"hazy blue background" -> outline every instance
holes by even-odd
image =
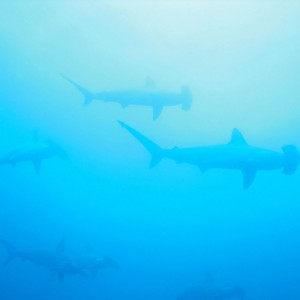
[[[162,1],[16,1],[2,0],[0,4],[0,82],[1,154],[32,139],[32,131],[37,130],[42,138],[50,138],[60,144],[69,154],[68,162],[55,158],[44,161],[40,175],[36,175],[31,164],[24,163],[13,168],[8,165],[0,168],[0,237],[24,248],[54,248],[63,234],[67,239],[67,254],[80,254],[89,242],[100,255],[107,254],[119,262],[121,270],[102,270],[95,281],[76,276],[67,278],[64,283],[48,281],[47,271],[17,260],[7,267],[0,267],[0,299],[7,300],[61,299],[66,300],[122,299],[139,300],[157,299],[172,300],[188,287],[202,282],[204,272],[209,271],[219,286],[238,284],[245,288],[248,300],[300,300],[300,173],[285,177],[280,171],[260,173],[249,190],[242,190],[242,175],[236,171],[212,170],[203,175],[196,167],[163,160],[155,169],[148,169],[150,155],[115,121],[120,119],[141,131],[165,147],[182,146],[196,146],[228,142],[233,127],[239,127],[250,144],[278,150],[284,145],[292,143],[300,147],[300,20],[300,4],[295,1]],[[157,121],[152,122],[152,112],[149,108],[137,107],[122,108],[116,104],[96,102],[83,109],[81,94],[59,76],[60,71],[92,90],[143,87],[145,78],[150,75],[158,87],[169,90],[177,90],[185,84],[190,86],[194,100],[192,109],[186,112],[177,107],[165,109]],[[0,248],[0,261],[5,261],[5,251]]]

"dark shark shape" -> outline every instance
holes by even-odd
[[[89,272],[94,279],[96,277],[98,272],[103,269],[110,268],[119,269],[119,266],[117,262],[111,258],[107,256],[100,256],[95,254],[92,250],[90,246],[89,246],[86,251],[85,253],[75,259],[74,260],[79,268],[85,272]]]
[[[78,274],[82,276],[86,277],[86,274],[72,261],[65,254],[65,238],[62,238],[58,245],[56,249],[52,250],[38,249],[31,250],[25,249],[20,250],[4,240],[0,240],[0,242],[4,247],[7,250],[8,256],[3,265],[7,265],[10,261],[16,257],[20,258],[24,261],[28,261],[34,263],[35,265],[44,267],[50,271],[50,277],[51,279],[58,276],[59,280],[63,282],[65,275],[73,275]]]
[[[63,159],[68,158],[65,152],[60,146],[53,142],[49,140],[44,141],[37,141],[29,146],[12,151],[0,159],[0,165],[11,164],[13,167],[22,162],[27,162],[27,161],[32,163],[37,173],[40,173],[41,165],[42,161],[53,157],[58,156]]]
[[[176,300],[218,300],[241,299],[245,299],[245,293],[244,289],[237,285],[233,286],[225,287],[221,287],[216,285],[211,275],[207,273],[202,284],[190,288],[181,294]]]
[[[164,149],[154,142],[139,132],[123,122],[119,121],[120,125],[129,131],[149,152],[152,156],[150,167],[154,166],[163,158],[167,158],[173,160],[178,163],[188,163],[198,166],[203,172],[211,168],[230,169],[240,170],[242,172],[244,181],[244,188],[248,188],[253,182],[258,171],[263,170],[270,170],[283,169],[283,173],[288,174],[293,174],[298,168],[300,160],[299,152],[294,145],[289,145],[282,147],[283,152],[277,152],[272,150],[250,146],[246,141],[241,132],[237,129],[233,130],[230,142],[226,144],[191,148],[181,148],[175,147],[171,149]]]
[[[243,299],[245,298],[245,294],[244,290],[240,287],[239,286],[225,287],[224,288],[215,286],[206,287],[204,286],[195,286],[186,291],[176,299],[179,300],[220,300],[239,299]]]
[[[159,90],[154,89],[154,85],[152,81],[148,78],[147,84],[147,88],[139,90],[125,90],[105,91],[94,93],[90,91],[76,82],[66,76],[61,74],[64,79],[65,79],[75,87],[79,90],[79,91],[84,97],[83,107],[89,104],[94,100],[100,100],[106,102],[113,102],[121,104],[122,107],[126,107],[130,105],[143,106],[150,106],[153,110],[153,120],[157,119],[161,113],[164,107],[169,106],[174,106],[181,105],[183,110],[189,110],[191,106],[192,102],[192,96],[189,88],[185,86],[180,89],[182,90],[178,93],[174,92],[170,92]]]

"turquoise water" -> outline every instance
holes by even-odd
[[[0,299],[9,300],[61,299],[65,300],[124,299],[175,299],[194,286],[212,287],[217,291],[237,285],[245,291],[246,299],[290,300],[299,299],[300,237],[299,171],[292,175],[284,175],[281,170],[259,172],[250,188],[244,191],[241,172],[235,170],[213,169],[203,173],[195,166],[164,159],[154,168],[149,169],[150,155],[116,120],[122,120],[165,148],[203,146],[228,143],[233,128],[239,128],[249,144],[281,152],[281,147],[290,143],[300,148],[299,104],[300,60],[299,4],[295,1],[96,1],[4,1],[0,2],[0,75],[1,159],[23,146],[30,147],[51,139],[66,153],[67,160],[56,156],[42,161],[39,175],[31,162],[18,163],[14,168],[10,163],[0,165],[0,238],[10,243],[18,250],[46,249],[55,253],[62,236],[66,239],[65,257],[75,264],[75,258],[90,251],[99,257],[108,256],[118,263],[119,268],[102,268],[94,279],[87,270],[87,278],[78,274],[66,275],[63,281],[58,278],[49,279],[53,270],[16,258],[0,269]],[[177,106],[164,108],[157,120],[153,121],[151,107],[131,106],[124,108],[119,104],[95,100],[84,108],[82,95],[62,77],[62,73],[94,92],[132,89],[143,90],[150,77],[155,89],[179,93],[181,86],[189,86],[193,96],[192,108],[186,111]],[[0,262],[6,262],[7,250],[0,245]],[[205,298],[195,295],[198,300],[221,300],[215,297]]]

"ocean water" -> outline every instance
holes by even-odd
[[[219,290],[237,285],[245,291],[245,300],[300,300],[300,172],[290,175],[282,174],[282,169],[258,172],[253,184],[245,191],[241,172],[237,170],[213,169],[203,173],[196,166],[163,159],[155,168],[149,168],[150,155],[138,141],[117,123],[121,120],[165,148],[203,146],[228,143],[233,128],[239,128],[249,144],[281,152],[281,147],[290,144],[300,147],[300,40],[299,21],[300,3],[296,1],[233,1],[122,0],[85,1],[81,0],[41,1],[2,0],[0,4],[0,74],[1,160],[17,149],[47,140],[55,142],[66,154],[67,160],[56,156],[43,160],[39,175],[31,162],[18,163],[14,168],[10,163],[0,165],[0,239],[11,244],[16,251],[43,249],[56,253],[59,241],[64,237],[66,242],[64,254],[73,264],[76,257],[91,251],[100,258],[108,256],[118,263],[119,268],[102,268],[94,279],[89,273],[65,275],[64,280],[48,279],[53,270],[16,257],[6,265],[8,251],[0,243],[0,300],[105,300],[176,300],[184,292],[195,286],[207,286]],[[192,108],[186,112],[178,106],[164,108],[158,119],[153,121],[151,107],[131,105],[123,109],[120,104],[95,100],[84,108],[82,94],[60,75],[65,75],[94,92],[128,89],[146,89],[145,82],[148,77],[155,83],[155,89],[178,92],[182,86],[189,86],[193,96]],[[224,300],[215,296],[204,298],[196,295],[193,300]]]

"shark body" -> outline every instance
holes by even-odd
[[[216,285],[211,275],[207,273],[202,284],[197,285],[190,288],[183,292],[176,300],[217,300],[244,299],[246,295],[244,289],[237,285],[225,287],[220,286]]]
[[[197,286],[191,288],[178,297],[177,300],[219,300],[240,299],[244,299],[245,295],[244,290],[238,286],[228,287],[223,287],[225,288],[220,287],[212,286],[213,287]]]
[[[78,89],[80,93],[84,96],[83,106],[87,106],[89,104],[94,100],[100,100],[106,102],[113,102],[118,103],[124,108],[130,105],[141,106],[150,106],[153,110],[153,120],[157,119],[161,113],[164,107],[169,106],[181,106],[183,110],[189,110],[191,106],[192,102],[192,96],[189,88],[185,86],[181,88],[180,92],[169,92],[161,90],[157,90],[154,88],[147,88],[139,90],[123,90],[105,91],[94,93],[90,91],[76,82],[64,75],[61,76]]]
[[[101,256],[94,254],[89,246],[87,250],[87,251],[80,256],[74,259],[75,262],[78,267],[79,268],[85,272],[89,272],[94,279],[96,277],[98,272],[103,269],[110,268],[118,269],[119,267],[118,263],[114,260],[111,258],[107,256]]]
[[[273,151],[268,149],[251,146],[246,141],[241,132],[237,129],[233,129],[231,139],[228,144],[188,148],[181,148],[175,147],[171,149],[164,149],[144,135],[123,122],[119,121],[122,127],[126,129],[147,149],[152,156],[150,167],[154,166],[163,158],[167,158],[173,160],[178,163],[186,163],[198,166],[202,172],[212,168],[240,170],[243,175],[243,180],[244,188],[248,188],[253,182],[258,171],[263,170],[272,170],[283,169],[283,173],[288,174],[292,174],[297,170],[300,160],[299,152],[294,145],[289,145],[282,147],[282,152]]]
[[[11,164],[13,167],[20,163],[25,162],[31,162],[34,167],[36,172],[39,173],[41,168],[41,164],[43,160],[58,156],[63,159],[67,158],[66,154],[62,148],[54,142],[48,140],[41,142],[37,142],[31,145],[12,151],[1,158],[0,159],[0,165]]]
[[[25,249],[18,249],[6,241],[0,239],[0,243],[4,246],[7,251],[8,255],[7,259],[4,264],[7,265],[13,258],[17,257],[24,261],[28,261],[35,264],[36,266],[40,266],[44,267],[50,271],[50,277],[51,279],[58,275],[59,280],[63,282],[65,275],[73,275],[78,274],[82,276],[86,277],[86,274],[70,259],[65,255],[65,240],[63,237],[56,249],[52,250],[40,249],[35,249],[31,250]]]

